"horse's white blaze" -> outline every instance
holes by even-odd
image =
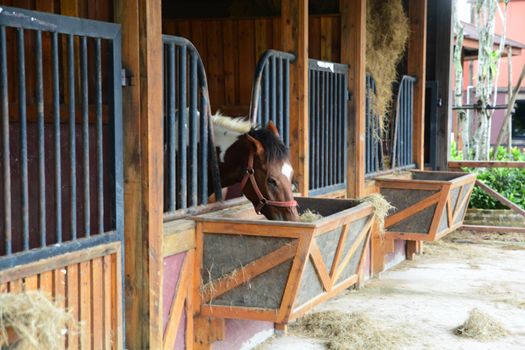
[[[233,143],[235,143],[240,136],[250,131],[251,127],[250,121],[243,118],[233,118],[221,115],[220,111],[211,117],[214,128],[214,136],[215,146],[219,148],[219,158],[221,162],[224,162],[224,157],[227,149],[229,149]]]
[[[293,169],[291,165],[287,162],[285,163],[284,163],[281,170],[283,175],[287,177],[291,182],[292,179]]]

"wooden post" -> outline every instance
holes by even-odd
[[[410,39],[409,37],[407,57],[408,65],[408,74],[417,78],[414,88],[413,105],[413,159],[418,169],[423,170],[424,166],[424,115],[425,111],[426,59],[427,0],[415,0],[409,2]]]
[[[349,141],[348,158],[348,176],[347,195],[351,198],[357,198],[363,195],[364,191],[365,177],[365,166],[364,162],[365,146],[365,100],[366,96],[365,87],[365,60],[366,18],[366,0],[340,0],[341,24],[341,63],[349,65],[349,90],[351,94],[351,98],[348,109],[349,113],[348,128]]]
[[[162,349],[162,298],[161,300],[163,265],[162,255],[163,177],[163,158],[162,137],[162,95],[158,91],[162,84],[161,0],[117,0],[114,5],[115,21],[122,24],[122,58],[123,66],[131,75],[131,86],[123,87],[124,153],[125,201],[125,247],[126,347],[132,349]]]
[[[418,169],[424,170],[424,146],[425,98],[426,76],[426,43],[427,21],[427,0],[414,0],[409,2],[410,37],[408,43],[407,61],[408,65],[408,74],[417,78],[414,88],[413,103],[413,159]],[[414,253],[422,250],[422,241],[407,241],[407,258],[411,259]]]
[[[307,195],[309,188],[308,169],[309,171],[308,158],[308,0],[281,0],[282,50],[292,52],[296,55],[296,59],[290,70],[291,87],[290,96],[290,140],[292,165],[295,172],[294,176],[298,184],[298,191],[303,195]]]
[[[439,84],[438,92],[439,96],[442,100],[442,105],[438,110],[438,126],[437,143],[436,147],[437,151],[437,158],[436,160],[437,170],[446,170],[449,150],[449,143],[450,127],[449,122],[452,112],[452,91],[450,87],[450,81],[452,61],[452,11],[453,7],[452,0],[429,0],[429,4],[429,8],[435,9],[434,13],[429,14],[435,18],[435,27],[431,29],[435,31],[435,49],[433,52],[437,55],[435,61],[435,79]],[[430,6],[431,2],[434,6]]]

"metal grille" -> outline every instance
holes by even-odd
[[[309,59],[309,66],[309,178],[309,195],[318,195],[346,188],[347,168],[347,111],[348,89],[348,65],[320,61]]]
[[[416,79],[413,77],[407,76],[403,76],[400,83],[396,104],[396,114],[394,122],[394,127],[392,164],[392,168],[396,169],[413,167],[413,96],[413,90]]]
[[[256,68],[252,92],[250,111],[250,118],[254,124],[261,125],[266,125],[270,120],[275,123],[286,146],[290,146],[289,128],[290,104],[289,100],[290,96],[290,64],[295,58],[294,54],[272,50],[268,50],[263,54],[259,60]]]
[[[121,95],[120,77],[121,69],[121,51],[120,25],[4,7],[0,13],[0,50],[1,156],[0,165],[2,176],[0,214],[0,269],[123,239],[123,197]]]
[[[210,122],[210,105],[207,81],[204,67],[198,52],[192,43],[185,38],[163,35],[164,49],[164,140],[164,209],[165,217],[173,216],[176,212],[183,213],[185,209],[194,208],[208,203],[209,187],[212,186],[217,198],[221,199],[220,181]],[[209,168],[213,174],[213,181],[209,185]]]
[[[408,76],[403,76],[397,88],[396,101],[393,117],[386,130],[382,130],[379,121],[380,117],[374,109],[376,87],[374,79],[367,73],[366,80],[366,119],[365,162],[365,173],[367,178],[390,172],[393,170],[406,170],[414,167],[412,156],[413,148],[413,89],[416,78]]]

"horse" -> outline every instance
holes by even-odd
[[[214,130],[214,137],[222,188],[239,184],[242,192],[247,199],[251,201],[257,213],[262,214],[269,220],[299,221],[299,216],[296,202],[293,196],[292,185],[293,169],[290,162],[289,151],[280,138],[279,133],[274,123],[270,121],[265,128],[255,128],[248,119],[223,116],[219,113],[211,116]]]

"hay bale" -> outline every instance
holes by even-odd
[[[367,0],[366,34],[366,71],[371,74],[376,83],[376,92],[374,102],[376,111],[379,116],[384,116],[391,110],[393,95],[393,89],[392,84],[397,80],[397,66],[404,54],[409,36],[410,31],[408,18],[404,11],[403,5],[401,0],[392,0],[388,1],[380,0]],[[380,124],[383,128],[383,118],[380,118]]]
[[[302,222],[313,222],[318,220],[322,218],[323,216],[317,212],[313,211],[309,209],[306,209],[299,217],[299,221]]]
[[[295,323],[290,326],[290,330],[296,334],[319,339],[325,341],[328,349],[339,350],[380,350],[395,349],[401,344],[405,343],[408,338],[404,331],[400,330],[389,329],[382,327],[375,321],[370,320],[365,314],[356,312],[351,314],[333,311],[326,311],[309,314],[300,319]]]
[[[373,193],[365,197],[360,201],[363,203],[368,203],[372,205],[374,213],[374,217],[375,217],[379,224],[380,233],[384,233],[384,224],[385,218],[391,210],[396,208],[390,204],[381,194],[377,193]]]
[[[454,330],[454,334],[460,336],[485,341],[498,339],[508,335],[508,331],[496,320],[489,315],[476,308],[475,308],[470,312],[469,316],[465,322]]]
[[[0,347],[5,346],[9,349],[55,349],[60,348],[63,343],[65,334],[69,332],[76,332],[80,329],[78,324],[71,313],[63,309],[49,299],[46,294],[40,291],[29,291],[21,293],[8,293],[0,294]],[[16,335],[16,341],[9,337],[8,333]]]

